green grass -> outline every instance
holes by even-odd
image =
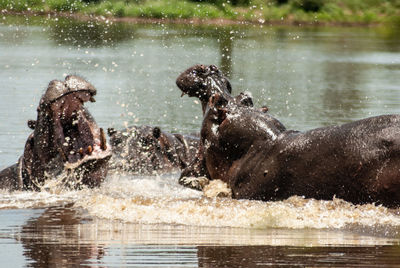
[[[50,11],[100,15],[104,16],[154,18],[178,19],[187,19],[191,18],[210,19],[220,18],[255,22],[260,21],[272,22],[277,21],[289,23],[293,22],[324,23],[356,23],[360,24],[383,23],[393,21],[400,16],[400,0],[280,0],[244,0],[240,1],[210,0],[113,0],[106,1],[102,0],[0,0],[0,9],[15,12],[31,11],[36,12],[50,12]]]
[[[184,18],[234,18],[233,12],[229,9],[222,9],[217,6],[211,4],[205,3],[200,4],[187,1],[173,0],[168,1],[158,0],[151,1],[146,1],[140,4],[124,1],[107,1],[96,4],[90,4],[82,10],[87,13],[99,15],[111,15],[117,17],[134,17],[157,18],[165,18],[169,19]]]

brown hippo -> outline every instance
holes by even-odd
[[[235,97],[231,96],[232,87],[229,81],[215,65],[206,65],[198,64],[189,68],[180,74],[176,80],[176,84],[182,92],[182,97],[186,94],[190,97],[195,97],[199,99],[202,106],[203,116],[207,108],[208,102],[211,96],[217,93],[221,95],[225,99],[237,103],[238,105],[252,107],[253,105],[252,99],[249,93],[241,93]],[[208,181],[207,177],[209,177],[208,172],[205,168],[205,159],[203,159],[204,154],[203,150],[204,146],[201,139],[200,142],[197,154],[189,166],[183,170],[179,179],[179,183],[192,188],[201,190],[202,188]]]
[[[39,190],[47,178],[53,178],[61,174],[66,174],[64,183],[73,187],[84,185],[92,187],[99,185],[105,177],[107,172],[107,163],[111,156],[111,150],[106,141],[103,130],[99,128],[88,110],[84,106],[84,102],[93,101],[97,90],[91,84],[79,76],[69,75],[62,81],[55,80],[51,81],[45,93],[41,98],[37,112],[37,121],[28,121],[28,126],[34,130],[27,140],[23,154],[17,163],[0,172],[0,188],[13,190],[28,189]]]
[[[211,179],[219,179],[225,181],[231,187],[233,197],[239,199],[280,200],[295,195],[311,198],[328,200],[337,197],[356,204],[375,203],[390,207],[400,207],[400,115],[385,115],[368,118],[342,125],[319,128],[304,132],[288,130],[275,118],[257,109],[241,106],[226,100],[220,94],[212,96],[202,124],[201,137],[204,148],[205,167]]]
[[[110,171],[125,172],[140,174],[157,174],[175,171],[179,171],[186,167],[193,159],[199,146],[199,137],[194,135],[189,135],[173,134],[162,131],[159,127],[141,126],[133,126],[126,129],[119,131],[109,128],[108,133],[110,137],[110,142],[112,146],[113,157],[109,164]]]

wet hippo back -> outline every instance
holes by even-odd
[[[390,207],[400,207],[400,125],[400,115],[386,115],[368,118],[339,126],[334,126],[315,129],[305,132],[287,130],[274,118],[256,109],[248,107],[240,107],[233,103],[220,106],[215,102],[205,115],[202,127],[202,140],[207,141],[208,147],[204,152],[206,167],[211,179],[221,179],[229,184],[233,197],[239,199],[282,200],[294,195],[327,200],[336,197],[358,204],[375,202]]]
[[[133,126],[126,129],[119,131],[109,128],[110,142],[112,146],[113,156],[109,166],[110,170],[114,172],[127,172],[137,174],[158,174],[176,171],[180,171],[190,163],[196,153],[199,141],[198,137],[187,135],[173,134],[163,131],[159,127],[143,126]]]

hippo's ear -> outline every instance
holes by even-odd
[[[107,131],[108,135],[111,136],[115,134],[116,133],[118,132],[113,128],[108,128]]]
[[[238,97],[239,99],[240,104],[248,107],[253,107],[253,101],[252,96],[250,92],[241,92]]]
[[[28,120],[27,123],[28,127],[33,130],[35,129],[36,125],[36,120]]]
[[[154,127],[153,132],[153,137],[156,139],[160,138],[161,134],[161,129],[158,127]]]

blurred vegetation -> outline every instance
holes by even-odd
[[[360,24],[383,23],[397,21],[400,16],[400,0],[107,0],[5,0],[0,0],[0,9],[15,12],[29,11],[45,13],[53,11],[100,15],[104,16],[127,17],[158,18],[176,19],[180,18],[185,19],[189,18],[210,19],[220,18],[256,22],[265,22],[300,23],[304,22],[311,23],[355,23]]]

